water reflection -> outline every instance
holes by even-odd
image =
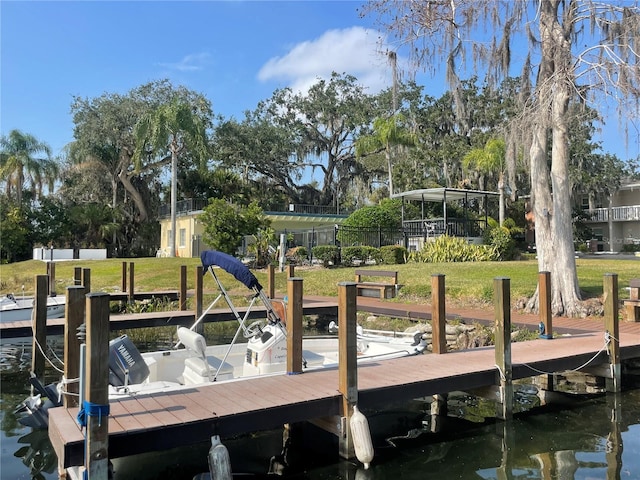
[[[34,430],[29,433],[19,438],[17,443],[25,445],[17,450],[14,454],[15,457],[21,459],[22,463],[28,468],[33,479],[44,479],[43,473],[52,474],[57,466],[57,458],[49,440],[48,435],[46,430]]]
[[[375,457],[369,470],[361,469],[357,463],[338,460],[335,438],[311,428],[263,432],[238,439],[222,439],[230,452],[234,472],[246,472],[256,476],[279,475],[283,478],[371,480],[388,480],[400,476],[404,479],[446,479],[453,478],[570,480],[599,479],[640,479],[640,389],[616,395],[581,397],[579,407],[574,400],[541,408],[532,395],[516,396],[519,405],[524,406],[510,423],[491,420],[495,406],[484,399],[465,396],[449,399],[449,416],[431,416],[429,405],[416,401],[409,411],[387,411],[367,415],[374,435]],[[18,424],[12,410],[29,394],[28,373],[30,353],[17,346],[10,346],[0,358],[0,419],[2,451],[0,479],[55,479],[57,461],[45,431],[33,431]],[[207,444],[197,448],[185,448],[116,462],[115,480],[134,478],[144,480],[167,478],[191,480],[196,474],[207,471]]]

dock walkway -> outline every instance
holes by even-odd
[[[339,415],[342,396],[338,389],[338,369],[325,369],[306,372],[300,375],[278,375],[218,383],[176,392],[125,398],[111,402],[109,421],[109,456],[113,458],[205,442],[215,430],[223,437],[279,427],[285,424],[335,416]],[[469,390],[496,385],[499,381],[494,349],[488,347],[453,352],[442,355],[421,355],[364,364],[358,367],[358,405],[363,409],[391,404],[430,395]],[[603,322],[597,319],[574,320],[554,318],[554,330],[565,330],[572,335],[546,340],[512,343],[513,379],[535,376],[543,372],[559,372],[579,368],[590,362],[591,366],[608,365]],[[75,420],[77,409],[50,409],[49,435],[62,467],[83,464],[84,436]],[[640,357],[640,324],[620,322],[620,355],[622,360]],[[368,311],[385,308],[407,313],[413,317],[429,314],[429,306],[405,305],[358,297],[358,309]],[[493,310],[464,312],[448,308],[448,313],[467,320],[493,322]],[[512,324],[538,325],[537,315],[526,316],[514,314]],[[304,302],[322,302],[319,297],[308,297]]]

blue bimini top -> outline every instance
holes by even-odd
[[[211,265],[216,265],[233,275],[237,280],[244,284],[247,288],[252,289],[256,288],[259,291],[263,289],[256,278],[246,265],[245,265],[238,259],[228,254],[212,250],[201,252],[201,261],[206,272]]]

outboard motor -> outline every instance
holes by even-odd
[[[148,377],[150,372],[148,367],[138,350],[126,334],[110,341],[109,346],[109,383],[115,387],[127,387],[132,384],[139,384],[144,382]]]

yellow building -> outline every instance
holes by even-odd
[[[317,245],[333,243],[335,225],[341,225],[348,215],[344,214],[336,214],[334,207],[289,204],[287,211],[278,212],[272,211],[264,212],[271,221],[271,226],[275,231],[276,235],[285,234],[293,235],[295,245],[310,247]],[[203,242],[204,226],[198,219],[206,202],[200,202],[193,200],[186,200],[178,203],[176,218],[176,255],[180,257],[199,257],[200,252],[211,248]],[[164,206],[161,210],[160,224],[161,228],[160,247],[156,256],[168,256],[171,227],[170,210]]]

